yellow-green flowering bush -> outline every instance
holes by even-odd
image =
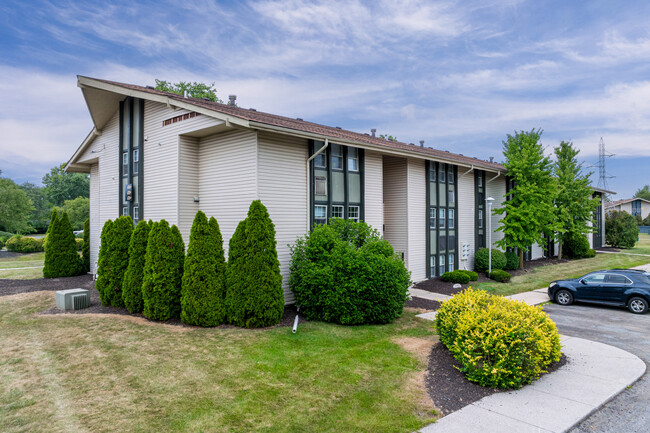
[[[442,303],[436,317],[436,325],[441,341],[461,364],[460,370],[465,373],[468,379],[484,386],[499,388],[518,388],[538,378],[548,365],[559,360],[561,355],[561,348],[558,331],[555,324],[541,308],[469,288]]]

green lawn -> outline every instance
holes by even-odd
[[[473,285],[476,287],[498,295],[509,295],[537,289],[548,286],[551,281],[566,278],[575,278],[596,270],[612,268],[628,268],[644,264],[650,263],[650,257],[621,254],[598,254],[593,258],[576,260],[557,265],[536,268],[524,275],[513,277],[509,283],[486,282]],[[650,254],[650,235],[640,234],[640,240],[634,248],[620,251],[624,253],[643,254]]]
[[[430,323],[417,319],[409,312],[391,325],[347,327],[315,322],[301,324],[295,336],[288,327],[265,330],[245,330],[237,328],[187,328],[154,323],[128,316],[98,315],[39,316],[35,313],[54,306],[54,293],[39,292],[0,297],[0,432],[48,431],[53,432],[156,432],[307,431],[412,432],[433,421],[436,417],[423,385],[427,357],[434,342]]]
[[[0,279],[31,279],[42,278],[42,269],[44,261],[44,252],[38,253],[26,254],[15,257],[0,259]]]

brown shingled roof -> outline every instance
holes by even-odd
[[[446,160],[493,170],[505,171],[504,167],[500,164],[436,149],[387,140],[365,134],[272,114],[223,104],[197,98],[188,97],[141,86],[100,79],[91,78],[94,80],[132,90],[167,97],[172,100],[176,100],[224,114],[231,115],[251,122],[312,134],[321,135],[335,141],[339,139],[362,144],[367,144],[396,150],[409,152],[438,159]]]

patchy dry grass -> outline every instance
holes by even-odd
[[[289,328],[262,330],[182,328],[119,316],[89,315],[40,316],[36,313],[54,304],[54,293],[37,292],[0,298],[0,432],[42,431],[61,432],[166,431],[218,432],[241,431],[310,431],[411,432],[433,421],[435,412],[423,384],[426,359],[434,342],[429,324],[415,318],[411,311],[391,325],[346,327],[315,322],[302,323],[294,336]]]
[[[18,256],[6,258],[0,258],[0,279],[29,279],[42,278],[42,269],[44,262],[44,252],[39,253],[23,254]]]

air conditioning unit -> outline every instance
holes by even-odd
[[[56,291],[56,307],[65,311],[78,310],[86,308],[90,306],[90,294],[88,290],[79,288],[75,289]]]

